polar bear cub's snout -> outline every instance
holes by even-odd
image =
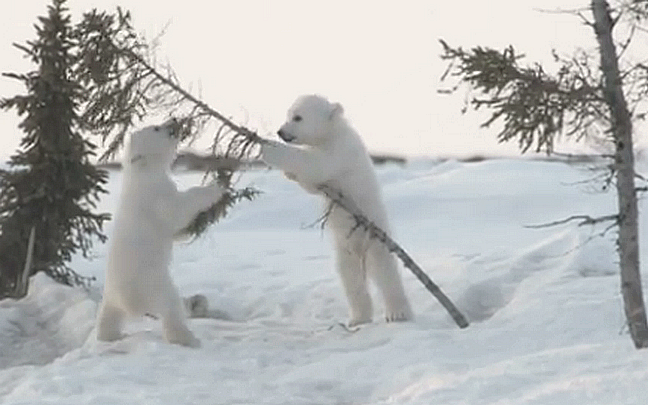
[[[295,137],[289,134],[285,131],[281,129],[276,134],[284,141],[288,143],[292,143],[295,139]]]
[[[182,126],[179,121],[175,118],[171,118],[171,119],[164,123],[163,126],[166,130],[168,133],[170,137],[178,139],[180,138],[180,134],[182,127]]]

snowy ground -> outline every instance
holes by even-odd
[[[183,295],[205,294],[214,310],[226,311],[232,319],[192,319],[190,326],[202,341],[202,348],[195,350],[164,343],[157,322],[145,319],[129,324],[128,338],[112,344],[98,343],[93,336],[94,318],[103,281],[106,246],[98,247],[95,261],[75,260],[77,271],[99,278],[92,292],[62,287],[41,276],[33,278],[29,296],[21,301],[0,301],[0,404],[13,404],[421,404],[602,404],[645,404],[648,397],[648,351],[635,351],[625,329],[612,234],[584,243],[601,230],[568,225],[544,229],[524,228],[578,214],[602,215],[614,212],[615,195],[594,193],[592,184],[576,184],[593,176],[584,166],[523,160],[493,160],[476,163],[421,161],[403,167],[387,166],[378,169],[396,238],[473,322],[469,328],[460,331],[437,302],[406,269],[404,279],[417,316],[415,323],[387,324],[381,320],[379,299],[374,323],[350,332],[338,324],[346,319],[346,304],[334,270],[327,236],[318,228],[308,227],[320,214],[318,202],[274,171],[255,170],[243,176],[240,185],[253,184],[265,192],[256,201],[239,205],[231,216],[199,241],[176,246],[173,275]],[[179,183],[189,185],[200,180],[198,174],[177,174]],[[103,200],[104,210],[114,210],[116,192]],[[110,190],[119,189],[120,173],[112,173]],[[644,255],[648,250],[647,224],[642,224]]]

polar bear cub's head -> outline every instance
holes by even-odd
[[[278,132],[279,137],[288,143],[298,144],[312,146],[317,146],[326,142],[330,136],[334,135],[333,127],[343,119],[343,107],[338,103],[332,103],[322,96],[316,95],[306,95],[298,98],[289,110],[287,114],[287,120],[281,127]]]
[[[180,125],[174,118],[161,125],[148,126],[132,134],[126,147],[125,160],[125,166],[133,166],[137,165],[152,166],[160,166],[169,167],[175,159],[177,146],[180,139]]]

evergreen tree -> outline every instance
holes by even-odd
[[[0,170],[0,298],[12,295],[25,263],[30,231],[35,228],[35,237],[32,274],[43,270],[55,279],[68,284],[78,284],[86,281],[67,266],[73,254],[80,251],[84,256],[88,254],[96,237],[103,242],[102,223],[109,218],[107,214],[95,214],[93,210],[107,180],[107,174],[93,165],[90,160],[97,146],[82,137],[80,130],[83,126],[79,119],[78,110],[84,99],[84,89],[80,86],[75,69],[79,56],[78,44],[75,40],[75,29],[65,6],[66,0],[53,0],[46,17],[40,17],[36,27],[37,39],[17,46],[38,68],[26,74],[4,74],[22,82],[28,94],[0,100],[0,109],[7,110],[14,109],[23,119],[18,127],[25,133],[18,151],[9,159],[10,170]]]

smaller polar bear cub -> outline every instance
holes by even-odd
[[[289,110],[287,119],[278,132],[279,138],[293,146],[269,140],[262,145],[262,156],[265,162],[284,171],[288,178],[297,181],[307,192],[318,193],[317,187],[324,184],[340,191],[358,207],[365,216],[386,232],[389,232],[387,215],[371,160],[360,137],[344,117],[342,106],[317,95],[308,95],[298,98]],[[371,322],[373,311],[367,284],[367,277],[372,278],[380,291],[384,301],[387,321],[399,321],[412,319],[412,312],[402,284],[396,260],[380,242],[369,238],[367,234],[355,229],[355,222],[349,214],[335,205],[328,218],[328,224],[332,232],[335,245],[337,268],[348,300],[350,316],[349,326]]]
[[[97,321],[97,339],[104,341],[113,341],[122,337],[123,324],[127,316],[155,315],[162,319],[165,338],[170,342],[193,347],[199,346],[199,342],[186,325],[184,305],[172,280],[169,271],[174,237],[189,224],[196,215],[218,202],[225,191],[217,184],[201,187],[194,187],[182,192],[178,191],[170,176],[170,169],[176,155],[180,127],[174,120],[163,125],[147,127],[131,135],[126,150],[120,199],[114,222],[114,228],[108,260],[103,298]]]

